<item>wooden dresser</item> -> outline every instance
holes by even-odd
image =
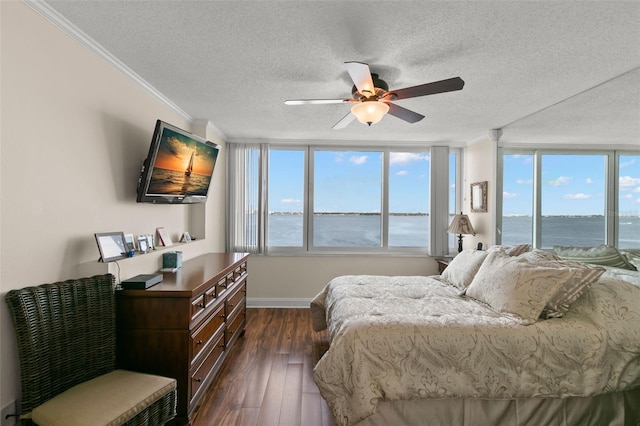
[[[177,405],[178,423],[189,424],[202,396],[215,377],[227,355],[230,347],[244,331],[246,319],[247,253],[210,253],[184,262],[183,267],[174,273],[164,272],[162,282],[145,290],[121,290],[117,292],[118,367],[176,378],[178,387],[178,401]]]

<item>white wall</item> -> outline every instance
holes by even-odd
[[[330,279],[340,275],[359,274],[384,275],[432,275],[437,274],[437,265],[433,258],[427,257],[394,257],[372,256],[298,256],[294,257],[280,256],[252,256],[248,264],[248,303],[253,306],[308,306],[308,302],[325,286]]]
[[[0,6],[1,67],[0,212],[0,291],[3,299],[7,290],[80,276],[90,270],[105,271],[104,265],[96,263],[99,254],[94,237],[95,232],[122,231],[135,234],[153,233],[158,226],[164,226],[176,241],[180,233],[197,228],[204,229],[207,238],[180,247],[186,259],[208,251],[222,251],[224,247],[224,149],[216,166],[209,201],[206,206],[155,205],[135,203],[137,180],[142,160],[146,157],[156,119],[161,119],[188,130],[192,130],[189,120],[136,84],[131,79],[20,2],[1,1]],[[19,397],[19,378],[16,344],[6,304],[3,300],[0,304],[0,407]],[[121,279],[157,270],[161,262],[161,251],[121,261]]]
[[[485,250],[489,246],[495,244],[496,214],[496,188],[495,184],[497,173],[497,143],[486,136],[473,141],[466,147],[464,170],[464,186],[463,211],[468,214],[471,222],[476,232],[476,236],[465,236],[463,240],[463,247],[467,249],[476,247],[478,242],[482,242]],[[488,181],[487,196],[487,213],[472,213],[470,206],[470,184],[484,181]]]

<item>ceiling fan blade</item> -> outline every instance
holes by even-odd
[[[459,77],[458,77],[448,79],[424,84],[390,91],[385,95],[385,99],[393,100],[397,100],[423,96],[453,91],[461,90],[464,86],[464,81]]]
[[[355,116],[350,112],[346,115],[331,128],[335,130],[346,128],[355,118]]]
[[[306,99],[286,100],[283,102],[287,105],[299,105],[320,104],[336,104],[341,103],[356,102],[356,100],[351,98],[346,99]]]
[[[389,107],[388,114],[392,115],[407,122],[411,123],[415,123],[423,119],[424,115],[415,112],[400,106],[396,105],[392,103],[386,102]]]
[[[370,70],[368,64],[357,62],[345,62],[345,65],[349,74],[351,77],[358,91],[366,97],[369,92],[371,95],[375,94],[375,90],[373,81]]]

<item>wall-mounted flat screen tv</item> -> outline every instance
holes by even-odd
[[[138,183],[137,196],[137,202],[144,202],[170,204],[200,203],[206,201],[220,147],[213,143],[160,120],[157,120],[148,155],[143,164]]]

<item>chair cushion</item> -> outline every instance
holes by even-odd
[[[32,413],[32,420],[40,426],[55,426],[120,425],[134,417],[163,396],[176,388],[176,379],[123,370],[116,370],[73,387],[35,408]]]

